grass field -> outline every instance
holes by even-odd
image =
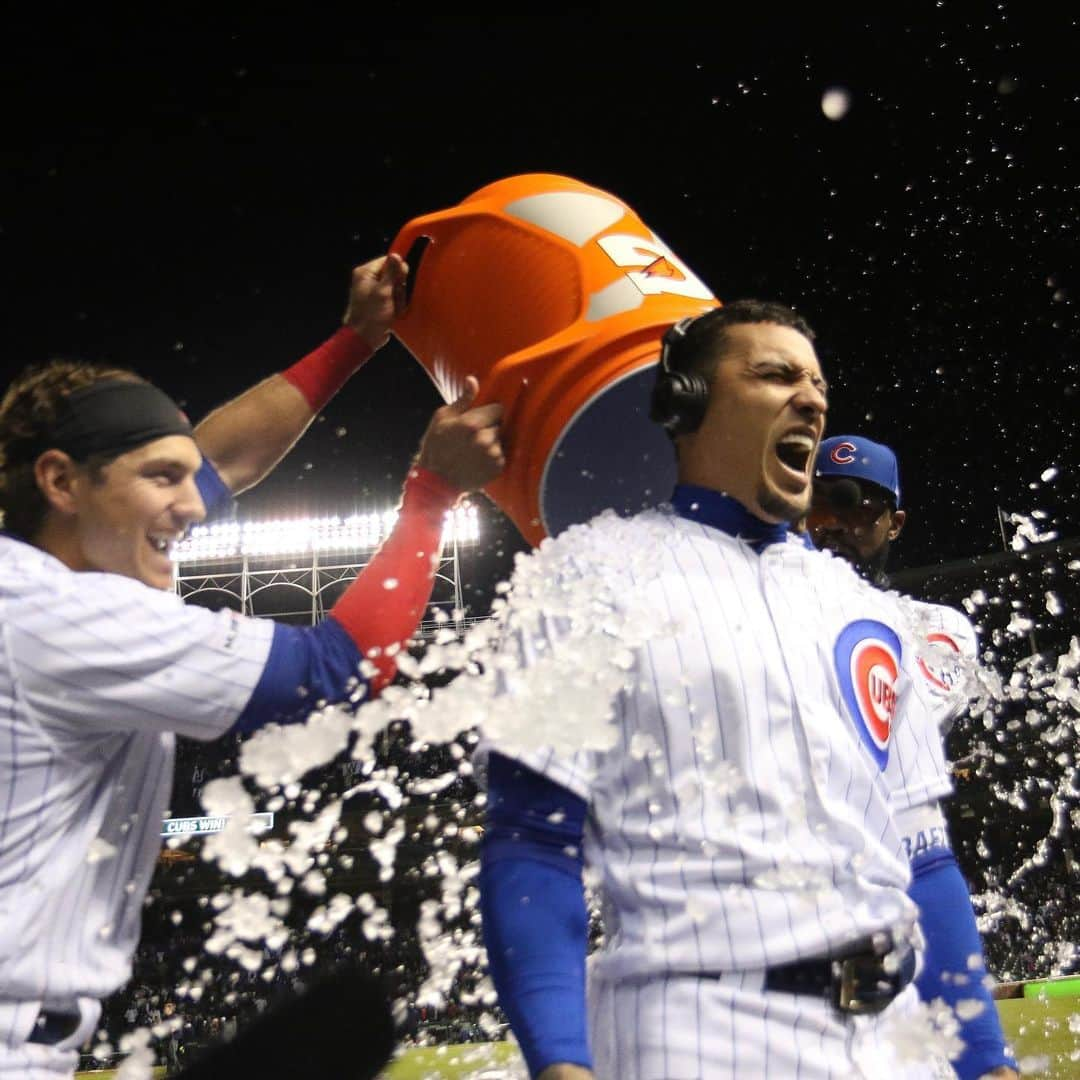
[[[997,1005],[1008,1037],[1015,1048],[1025,1076],[1038,1077],[1042,1080],[1070,1080],[1080,1076],[1080,997],[1042,1000],[1029,998],[997,1001]],[[384,1080],[513,1080],[526,1075],[515,1045],[505,1043],[471,1044],[406,1050],[383,1073]],[[87,1080],[112,1080],[113,1071],[78,1073]],[[164,1076],[164,1069],[154,1071],[155,1080]]]
[[[1007,1037],[1014,1047],[1024,1075],[1038,1076],[1042,1080],[1072,1080],[1080,1075],[1080,997],[1047,999],[1029,998],[997,1001],[997,1005]]]
[[[497,1043],[464,1045],[412,1049],[401,1054],[382,1075],[385,1080],[474,1080],[507,1080],[511,1077],[528,1077],[515,1044],[506,1042]]]

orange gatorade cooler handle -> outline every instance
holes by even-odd
[[[390,248],[410,261],[409,307],[393,331],[426,370],[445,401],[454,400],[470,373],[480,380],[480,401],[499,400],[504,406],[503,438],[507,451],[507,469],[485,490],[532,544],[609,507],[628,514],[668,498],[674,481],[674,459],[666,434],[648,419],[648,403],[663,332],[679,319],[719,306],[711,292],[620,198],[569,177],[527,173],[490,184],[452,208],[414,219],[401,230]]]

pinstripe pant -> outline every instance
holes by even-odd
[[[924,1080],[941,1075],[933,1061],[901,1061],[885,1032],[892,1017],[914,1009],[917,999],[914,987],[908,987],[882,1015],[862,1017],[842,1016],[821,998],[762,991],[761,972],[711,978],[676,976],[613,983],[592,979],[589,990],[590,1032],[597,1080],[885,1080]]]

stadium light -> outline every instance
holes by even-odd
[[[351,516],[240,522],[231,521],[197,526],[173,549],[173,558],[177,563],[208,562],[248,556],[255,557],[291,556],[319,552],[374,551],[392,530],[397,517],[396,509]],[[471,543],[479,540],[479,520],[476,505],[466,504],[447,513],[443,536],[444,542]]]

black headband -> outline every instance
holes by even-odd
[[[6,453],[7,465],[31,462],[46,450],[54,448],[64,451],[76,461],[83,462],[95,455],[118,456],[156,439],[176,435],[193,437],[192,426],[182,411],[165,393],[149,383],[111,378],[64,396],[55,428],[40,436],[10,445]]]

